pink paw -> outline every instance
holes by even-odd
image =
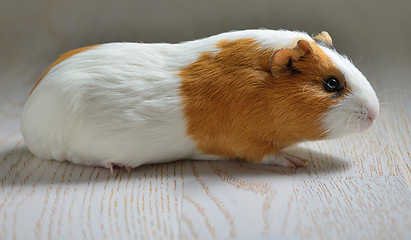
[[[294,155],[283,152],[280,152],[280,153],[283,157],[285,159],[295,168],[296,167],[303,167],[305,166],[310,162],[307,160]]]
[[[102,166],[109,169],[112,176],[114,171],[114,166],[123,167],[127,170],[128,173],[132,172],[131,171],[131,167],[129,166],[123,166],[119,164],[108,163],[108,164]]]
[[[279,153],[272,155],[264,157],[261,163],[271,165],[278,165],[290,168],[304,167],[305,166],[309,163],[309,161],[285,152],[279,152]]]

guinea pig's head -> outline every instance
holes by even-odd
[[[295,48],[276,50],[271,58],[270,65],[274,83],[273,90],[276,99],[287,112],[279,113],[287,116],[288,125],[295,125],[295,127],[286,130],[298,138],[310,140],[339,137],[349,134],[363,131],[370,127],[379,113],[379,101],[372,87],[365,77],[353,64],[350,60],[336,52],[332,47],[331,37],[325,31],[312,39],[297,39]]]

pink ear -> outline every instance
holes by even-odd
[[[312,48],[309,42],[305,40],[299,40],[297,43],[296,47],[292,49],[281,49],[276,51],[273,55],[271,59],[271,65],[272,71],[275,70],[282,69],[286,69],[288,65],[294,61],[298,61],[300,58],[305,56],[311,54],[312,50]]]
[[[328,32],[324,31],[322,31],[322,32],[318,34],[314,37],[313,38],[316,42],[320,42],[327,45],[327,46],[331,47],[333,46],[332,39]]]
[[[311,46],[309,42],[305,40],[300,40],[297,42],[297,46],[298,47],[294,48],[299,50],[301,55],[300,57],[304,56],[311,53],[312,51],[312,50]]]
[[[272,61],[273,66],[281,67],[282,68],[286,66],[291,59],[298,59],[299,55],[299,53],[293,49],[281,49],[277,51],[273,54]]]

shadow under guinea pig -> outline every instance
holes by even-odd
[[[132,169],[129,174],[124,168],[114,168],[114,172],[112,175],[109,170],[104,168],[74,164],[66,161],[62,162],[40,159],[35,156],[24,146],[0,153],[0,177],[2,185],[16,185],[51,184],[55,183],[62,184],[75,184],[101,182],[106,181],[110,179],[115,180],[122,177],[127,177],[130,179],[138,179],[142,176],[154,176],[162,174],[162,168],[175,168],[178,164],[183,170],[183,175],[193,171],[197,171],[203,175],[216,175],[209,171],[210,167],[215,169],[219,168],[236,175],[249,177],[256,176],[272,176],[277,175],[294,176],[298,175],[312,177],[342,172],[350,168],[349,162],[306,148],[301,147],[296,153],[295,151],[289,152],[311,161],[308,165],[302,168],[286,168],[279,166],[273,166],[257,164],[241,160],[225,161],[216,161],[186,160],[167,163],[145,165]]]
[[[305,159],[310,162],[305,166],[300,168],[290,168],[274,165],[266,165],[253,163],[243,160],[221,161],[203,161],[199,160],[195,161],[191,160],[188,162],[191,166],[192,171],[197,171],[202,173],[202,175],[211,175],[207,177],[214,175],[212,171],[208,171],[209,168],[220,168],[220,170],[229,172],[238,176],[252,177],[253,176],[271,176],[275,175],[316,177],[328,175],[335,175],[343,172],[349,169],[351,165],[348,161],[304,147],[301,147],[297,150],[286,151],[288,152]]]
[[[305,159],[309,160],[309,164],[306,166],[297,170],[297,175],[303,175],[307,174],[312,176],[314,174],[319,176],[329,174],[337,173],[341,173],[347,170],[352,166],[348,159],[343,159],[336,157],[331,154],[324,153],[320,152],[304,147],[300,146],[298,150],[290,150],[289,152],[298,156]]]
[[[11,187],[15,186],[19,187],[37,185],[48,185],[52,184],[67,185],[102,183],[118,181],[124,178],[133,181],[137,181],[143,179],[160,179],[163,177],[181,177],[179,172],[176,176],[176,172],[181,171],[183,162],[180,161],[167,163],[145,165],[132,169],[128,173],[126,169],[115,167],[112,175],[109,169],[105,168],[76,164],[66,161],[60,162],[60,161],[40,159],[30,152],[26,146],[22,146],[0,152],[0,180],[2,187],[6,186]]]
[[[116,177],[119,171],[115,171],[115,174],[111,175],[109,170],[103,168],[80,165],[71,163],[66,161],[62,162],[51,160],[46,160],[38,158],[28,150],[26,146],[22,146],[11,150],[7,152],[0,153],[0,178],[3,186],[4,185],[20,186],[38,184],[44,184],[46,185],[55,183],[62,184],[88,183],[89,182],[107,181],[107,178]]]

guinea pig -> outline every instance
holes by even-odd
[[[214,160],[227,159],[242,159],[256,163],[281,165],[287,167],[299,167],[305,165],[306,160],[287,153],[283,149],[299,142],[339,137],[368,129],[379,114],[379,101],[369,82],[347,57],[341,55],[334,49],[330,35],[326,31],[312,37],[305,33],[296,31],[260,29],[228,32],[202,39],[175,44],[113,43],[90,46],[65,53],[47,69],[28,97],[21,117],[21,130],[29,150],[40,158],[106,167],[113,171],[113,166],[122,166],[128,169],[144,164],[166,162],[182,159]]]

